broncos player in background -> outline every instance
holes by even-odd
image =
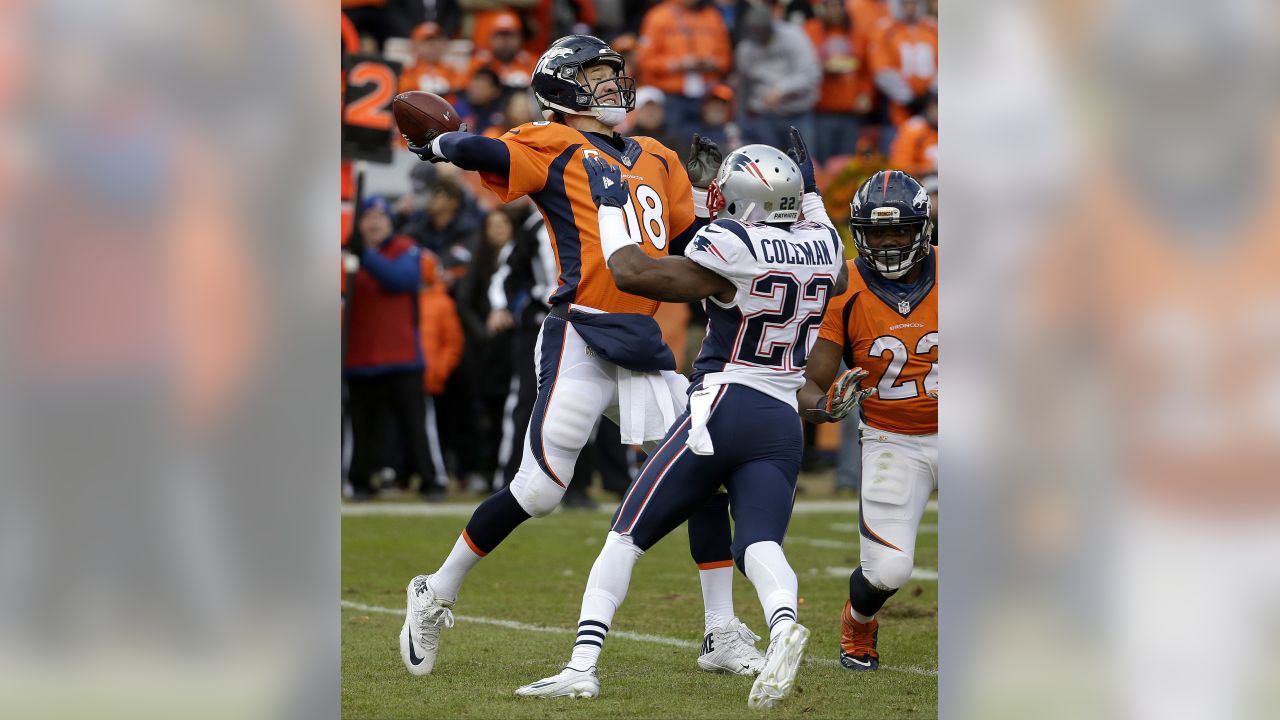
[[[863,475],[860,497],[860,566],[851,574],[849,598],[842,613],[841,666],[859,672],[879,668],[877,612],[911,576],[917,530],[929,499],[938,482],[937,404],[939,355],[937,257],[930,245],[931,226],[929,194],[915,179],[898,170],[879,171],[863,184],[851,203],[850,225],[858,256],[848,263],[849,289],[830,303],[806,370],[806,383],[798,398],[805,417],[815,423],[839,421],[861,405]],[[829,398],[848,394],[848,386],[870,376],[876,385],[853,393],[854,403],[833,404]],[[850,369],[833,385],[842,358]]]
[[[628,192],[620,170],[598,158],[584,159],[598,211],[605,260],[620,288],[666,302],[703,301],[709,316],[707,337],[696,361],[688,410],[671,427],[658,451],[651,455],[617,511],[584,593],[577,637],[570,660],[559,674],[520,688],[516,694],[525,697],[596,697],[601,689],[595,668],[614,615],[627,593],[632,571],[640,556],[699,509],[724,486],[729,491],[735,522],[733,558],[756,588],[771,634],[764,667],[752,688],[747,703],[754,708],[774,707],[791,691],[809,633],[797,621],[797,578],[780,547],[791,515],[804,438],[796,403],[807,355],[830,298],[842,292],[848,279],[841,241],[824,210],[804,143],[792,128],[792,158],[767,145],[748,145],[728,155],[708,193],[707,208],[719,218],[698,232],[684,257],[655,258],[642,250],[644,237],[623,218]]]
[[[622,138],[612,131],[635,105],[635,82],[625,74],[623,58],[597,37],[576,35],[560,39],[539,58],[531,84],[545,121],[524,124],[495,139],[458,132],[442,133],[411,149],[422,158],[480,172],[481,181],[505,203],[529,195],[543,215],[556,258],[559,286],[552,292],[537,347],[538,395],[526,434],[521,467],[511,483],[479,505],[443,564],[434,574],[416,576],[407,587],[407,617],[400,636],[401,656],[411,674],[426,675],[434,668],[441,628],[453,626],[452,608],[466,574],[526,519],[548,515],[560,503],[580,452],[604,414],[618,422],[624,444],[656,444],[685,407],[687,380],[675,372],[675,359],[653,318],[659,302],[620,290],[605,265],[596,210],[582,159],[603,156],[620,165],[630,189],[622,209],[646,256],[658,257],[683,249],[696,230],[693,190],[689,176],[675,153],[649,137]],[[698,665],[705,670],[749,675],[758,672],[765,661],[753,644],[758,638],[735,617],[732,599],[732,565],[727,495],[714,496],[689,522],[690,547],[702,579],[706,634]],[[718,164],[719,149],[695,138],[691,167],[708,176]]]

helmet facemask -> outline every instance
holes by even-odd
[[[899,279],[905,275],[929,254],[929,241],[931,221],[927,219],[911,219],[904,222],[899,221],[897,208],[876,208],[871,223],[854,223],[851,228],[856,249],[861,257],[886,279]]]

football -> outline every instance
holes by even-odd
[[[461,119],[450,103],[436,94],[420,91],[409,91],[395,96],[392,101],[392,110],[398,127],[402,135],[415,145],[423,145],[436,133],[460,130]]]

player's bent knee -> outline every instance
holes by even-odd
[[[565,490],[539,470],[535,474],[541,477],[528,479],[522,482],[523,478],[518,477],[510,488],[512,494],[520,506],[532,517],[536,518],[543,517],[551,513],[559,505]]]
[[[864,563],[863,568],[864,575],[871,584],[882,590],[895,590],[901,588],[910,579],[913,568],[913,558],[905,553],[895,551],[883,557],[878,558],[872,563]]]

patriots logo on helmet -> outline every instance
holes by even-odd
[[[754,161],[744,153],[735,152],[726,160],[722,175],[727,176],[730,170],[740,170],[758,179],[767,187],[772,189],[772,186]]]

